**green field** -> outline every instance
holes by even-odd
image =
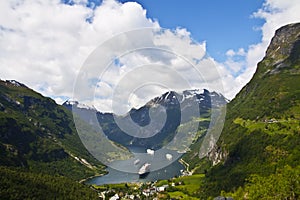
[[[160,181],[155,185],[159,186],[167,184],[166,183],[170,186],[167,190],[167,192],[170,196],[171,198],[180,199],[199,199],[197,198],[196,198],[201,190],[200,190],[204,176],[204,174],[197,174],[195,175],[189,176],[185,176],[169,180],[170,181],[162,180],[164,181]]]

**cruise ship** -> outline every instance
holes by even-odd
[[[138,174],[139,174],[139,178],[145,178],[150,172],[150,165],[152,164],[146,163],[139,169]]]

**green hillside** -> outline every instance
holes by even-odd
[[[51,188],[58,189],[66,183],[66,186],[72,188],[83,187],[78,181],[93,175],[104,173],[104,166],[90,155],[81,142],[74,125],[72,113],[63,107],[56,104],[52,99],[44,97],[23,85],[15,81],[0,81],[0,155],[1,177],[0,188],[1,192],[0,196],[10,193],[14,191],[16,197],[25,198],[28,193],[27,198],[34,198],[36,193],[27,192],[35,190],[47,197],[47,192],[52,182],[61,182]],[[38,184],[42,185],[34,189],[30,188]],[[90,192],[95,193],[89,189],[85,188]]]
[[[200,120],[204,126],[199,129],[197,140],[189,147],[189,151],[182,157],[185,164],[195,175],[160,181],[155,186],[170,184],[166,191],[155,194],[162,199],[226,199],[271,199],[300,199],[300,71],[300,24],[291,24],[277,30],[263,60],[258,64],[256,72],[251,80],[227,106],[227,113],[223,130],[220,138],[215,146],[205,159],[199,160],[199,147],[202,143],[201,137],[207,132],[206,127],[209,120],[204,118]],[[182,131],[189,131],[189,122],[178,128]],[[117,185],[110,185],[111,188],[117,188]],[[170,186],[173,182],[176,186]]]
[[[102,167],[99,162],[90,155],[84,147],[80,140],[75,129],[72,114],[64,108],[56,104],[52,99],[44,97],[23,85],[19,83],[15,83],[8,81],[1,81],[0,84],[0,145],[1,151],[0,158],[0,164],[6,166],[21,166],[29,170],[39,172],[44,172],[51,174],[63,175],[73,179],[78,180],[94,174]],[[74,157],[87,160],[92,166],[84,165]]]
[[[17,200],[22,199],[66,199],[71,199],[75,200],[84,199],[98,199],[97,193],[86,186],[82,184],[77,183],[65,177],[59,176],[53,176],[25,171],[21,169],[13,169],[6,167],[0,167],[0,195],[1,199],[13,199]]]
[[[290,194],[287,199],[295,199],[300,198],[299,194],[299,174],[291,173],[289,178],[283,176],[290,171],[299,170],[300,162],[300,54],[300,24],[292,24],[278,29],[266,53],[265,57],[258,65],[257,70],[251,81],[244,87],[232,102],[230,102],[227,108],[227,114],[225,124],[218,146],[223,151],[228,153],[227,157],[219,164],[208,171],[206,175],[206,183],[203,189],[204,197],[219,195],[221,190],[228,192],[236,191],[241,186],[245,185],[246,189],[242,192],[242,188],[239,189],[239,196],[248,199],[260,199],[258,190],[256,193],[257,197],[252,193],[245,190],[268,184],[272,180],[276,180],[276,185],[274,182],[274,188],[279,185],[288,185],[292,177],[298,180],[293,185],[296,194]],[[284,199],[279,197],[282,193],[278,190],[277,194],[275,193],[267,199]]]
[[[162,199],[168,197],[176,199],[206,199],[219,196],[234,197],[234,199],[300,199],[300,74],[300,24],[291,24],[277,30],[263,60],[258,64],[256,72],[251,80],[227,106],[227,114],[222,134],[216,145],[206,158],[200,160],[198,152],[209,123],[208,116],[188,122],[179,127],[178,131],[189,132],[192,122],[199,122],[200,128],[193,140],[189,138],[177,138],[183,141],[182,151],[189,150],[182,158],[187,166],[195,173],[203,173],[171,180],[158,182],[158,184],[170,183],[171,187],[166,191],[162,192]],[[92,199],[97,198],[97,193],[83,184],[77,182],[82,179],[97,174],[104,173],[104,166],[89,154],[81,142],[75,128],[72,113],[62,106],[57,105],[52,99],[44,97],[16,81],[0,81],[0,197],[6,199]],[[94,151],[107,160],[116,157],[114,144],[100,137],[96,130],[91,130],[89,126],[79,119],[75,119],[86,136],[90,145],[95,146]],[[99,145],[107,147],[109,155],[99,151]],[[125,148],[121,157],[130,156]],[[179,183],[172,187],[172,182]],[[192,146],[185,145],[192,142]]]

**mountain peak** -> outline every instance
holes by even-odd
[[[300,69],[297,64],[300,60],[300,23],[296,23],[294,24],[290,24],[282,27],[278,29],[275,33],[274,37],[273,37],[269,46],[267,49],[266,54],[262,61],[258,65],[257,70],[253,77],[254,79],[259,78],[259,79],[265,76],[281,73],[300,74]]]
[[[148,102],[146,105],[151,106],[159,104],[162,105],[166,105],[170,106],[170,105],[189,104],[188,102],[196,102],[199,104],[210,104],[211,102],[211,97],[212,99],[214,104],[219,106],[228,103],[228,100],[221,94],[215,92],[211,92],[206,89],[193,89],[189,90],[185,90],[180,92],[170,91],[169,91],[165,93],[160,96],[156,97]]]
[[[26,87],[27,89],[27,86],[26,85],[15,80],[6,80],[5,82],[12,85],[16,87]]]
[[[295,49],[299,49],[297,51],[298,53],[294,55],[298,57],[295,59],[299,59],[300,34],[300,23],[293,23],[295,24],[290,24],[282,27],[278,29],[275,33],[274,37],[273,37],[269,46],[266,52],[266,57],[274,62],[270,63],[271,64],[275,64],[283,61],[286,59],[291,58]]]
[[[79,101],[69,99],[69,100],[66,101],[62,104],[66,107],[70,107],[70,108],[74,107],[78,109],[83,109],[92,110],[96,111],[96,108],[94,106],[90,106],[82,103],[77,102]]]
[[[208,94],[209,92],[209,91],[205,89],[199,90],[201,89],[193,89],[189,90],[184,90],[182,93],[186,98],[190,96],[204,94]]]
[[[277,30],[273,38],[264,58],[258,65],[257,70],[250,81],[236,96],[233,100],[229,103],[223,130],[217,144],[209,154],[209,159],[213,162],[217,161],[221,157],[224,162],[222,166],[214,167],[207,175],[208,179],[207,183],[211,186],[213,185],[220,190],[227,191],[233,190],[239,188],[245,184],[247,179],[253,175],[265,177],[269,176],[273,178],[275,173],[281,172],[285,166],[299,166],[299,144],[300,138],[298,125],[300,117],[299,113],[300,103],[300,40],[300,23],[287,25]],[[244,194],[239,192],[238,196],[249,195],[248,185]],[[282,178],[278,178],[278,185],[284,184]],[[277,151],[285,151],[286,153],[280,155],[275,153]],[[215,192],[208,187],[207,191],[214,193]],[[249,199],[256,198],[248,196]],[[260,187],[255,185],[256,189]]]

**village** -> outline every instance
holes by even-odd
[[[175,186],[184,185],[184,181],[175,181],[169,180],[167,181],[160,181],[141,183],[133,183],[115,184],[99,186],[93,186],[98,192],[99,190],[99,199],[120,200],[128,200],[151,199],[169,199],[168,191],[170,192],[176,190]]]

